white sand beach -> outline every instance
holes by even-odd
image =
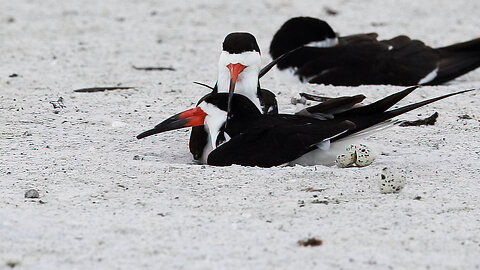
[[[480,37],[480,2],[468,0],[450,1],[356,1],[350,0],[310,1],[151,1],[112,0],[100,1],[14,1],[0,0],[0,269],[480,269],[480,96],[478,91],[446,99],[403,115],[399,119],[413,120],[440,113],[434,126],[392,127],[363,140],[379,155],[372,165],[361,168],[343,168],[318,165],[265,168],[235,166],[215,167],[194,163],[188,148],[189,129],[178,130],[139,140],[134,137],[174,114],[191,107],[209,90],[191,82],[215,83],[218,58],[224,36],[233,31],[248,31],[257,37],[265,64],[269,62],[268,47],[275,31],[289,18],[302,15],[323,18],[340,34],[376,32],[384,39],[404,33],[435,48]],[[289,100],[301,92],[332,96],[365,94],[369,103],[402,89],[397,86],[340,87],[294,83],[282,80],[272,71],[261,80],[261,85],[277,94],[280,111],[290,113],[298,110]],[[480,68],[445,85],[422,87],[400,102],[399,106],[464,89],[480,88]],[[384,167],[401,168],[407,177],[405,188],[397,194],[381,194],[377,182],[378,175]],[[135,89],[78,94],[73,89],[121,85]],[[175,70],[152,71],[136,70],[131,66],[168,66]],[[323,240],[320,246],[300,246],[297,241],[310,238]],[[39,199],[26,199],[23,194],[30,189],[39,190]],[[64,108],[56,108],[52,105],[62,97]],[[336,15],[328,14],[327,8],[336,11]]]

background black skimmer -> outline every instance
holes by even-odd
[[[355,86],[366,84],[386,84],[407,86],[420,84],[427,85],[436,85],[444,83],[473,70],[480,66],[480,38],[469,41],[435,49],[425,45],[422,41],[412,40],[406,36],[398,36],[392,39],[378,41],[376,33],[361,34],[339,37],[325,21],[309,17],[296,17],[285,22],[273,37],[270,47],[270,54],[274,59],[291,50],[304,46],[304,47],[289,55],[277,64],[278,69],[292,74],[303,82],[338,85]]]
[[[204,125],[210,135],[211,144],[217,147],[208,154],[207,164],[219,166],[227,166],[235,164],[249,166],[271,167],[289,163],[315,150],[322,151],[327,150],[323,146],[357,134],[404,113],[448,97],[474,90],[466,90],[445,95],[392,110],[387,110],[413,91],[417,87],[411,87],[368,105],[349,109],[345,109],[345,104],[355,104],[358,96],[341,99],[332,99],[317,107],[317,111],[332,115],[331,120],[321,120],[310,116],[280,114],[262,115],[255,105],[246,97],[235,93],[231,101],[231,118],[226,126],[229,97],[229,93],[212,93],[207,95],[197,107],[183,112],[169,118],[153,128],[138,135],[139,139],[155,134],[184,127]]]
[[[252,101],[260,112],[265,114],[269,113],[274,114],[278,113],[277,101],[274,94],[270,91],[260,87],[259,78],[265,74],[273,65],[272,63],[261,70],[261,60],[260,49],[254,36],[250,33],[236,32],[226,36],[223,43],[223,49],[218,62],[218,77],[215,86],[211,88],[213,93],[235,93],[243,95]],[[189,146],[194,159],[206,162],[206,157],[210,151],[214,148],[211,144],[210,135],[205,128],[201,126],[197,127],[193,126]],[[208,95],[201,98],[198,104],[200,104]]]

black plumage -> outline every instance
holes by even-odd
[[[440,48],[432,48],[417,40],[413,40],[403,35],[387,40],[377,40],[377,33],[358,34],[347,36],[332,36],[333,30],[326,22],[311,17],[297,17],[289,20],[275,33],[270,46],[270,53],[274,60],[292,49],[298,49],[277,63],[277,67],[281,70],[292,68],[295,74],[301,81],[310,83],[353,86],[368,84],[415,85],[419,84],[436,85],[444,83],[473,70],[480,66],[480,38],[462,43]],[[331,43],[329,47],[315,47],[311,42],[319,42],[328,39],[332,41],[336,38],[337,44]]]
[[[330,99],[324,102],[322,106],[318,105],[309,108],[315,113],[330,116],[322,119],[308,115],[268,114],[261,114],[256,107],[247,97],[234,93],[231,104],[231,116],[228,121],[228,125],[224,125],[218,130],[219,134],[218,138],[222,138],[208,155],[207,164],[219,166],[237,165],[268,167],[282,165],[293,161],[307,153],[318,149],[316,145],[327,141],[333,143],[349,136],[357,134],[402,114],[439,100],[474,90],[465,90],[441,96],[395,109],[390,108],[418,87],[411,87],[365,106],[357,106],[359,102],[365,97],[361,95]],[[174,116],[159,124],[153,129],[140,134],[137,138],[144,138],[143,134],[150,135],[188,126],[189,121],[178,117],[182,113]],[[200,108],[207,103],[214,106],[220,110],[226,112],[228,105],[228,93],[209,93],[199,106]],[[225,133],[230,139],[225,141]]]

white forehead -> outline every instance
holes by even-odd
[[[259,52],[253,51],[244,52],[239,54],[232,54],[228,52],[224,51],[222,51],[222,52],[219,59],[219,66],[223,66],[222,67],[226,66],[231,63],[234,64],[239,63],[245,66],[260,66],[261,62],[261,57]]]

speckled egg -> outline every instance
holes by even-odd
[[[335,164],[339,167],[344,168],[352,166],[355,163],[356,159],[356,151],[355,153],[356,146],[352,144],[345,148],[346,153],[338,155],[335,161]]]
[[[335,163],[338,167],[345,168],[350,166],[354,164],[355,162],[355,155],[353,155],[349,153],[345,154],[342,154],[338,155],[335,161]]]
[[[401,191],[405,185],[406,183],[406,178],[404,174],[400,171],[396,169],[392,168],[384,167],[386,168],[383,168],[379,176],[379,184],[380,192],[383,193],[397,193]]]
[[[355,162],[357,166],[362,167],[372,164],[376,157],[375,156],[373,151],[368,146],[361,144],[357,145],[356,146],[356,151],[355,149],[356,155],[356,160]]]

